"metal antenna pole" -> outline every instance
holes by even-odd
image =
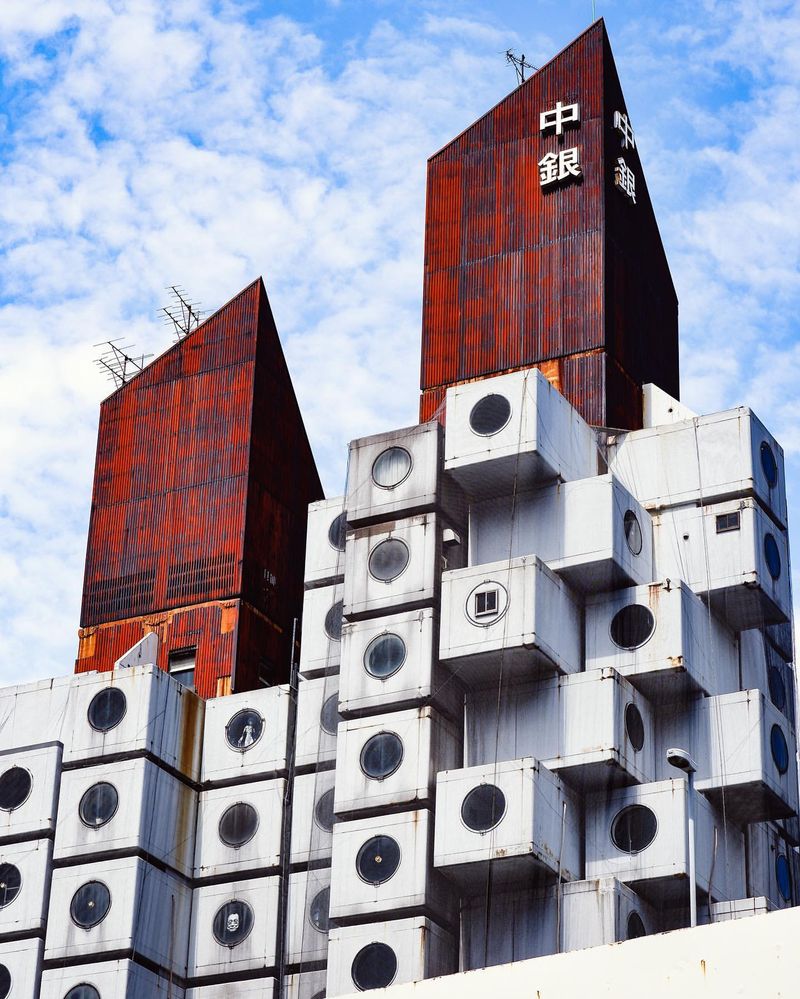
[[[168,286],[167,290],[173,299],[173,304],[164,307],[160,310],[166,318],[165,322],[172,324],[177,340],[184,338],[200,325],[202,314],[198,307],[198,303],[189,302],[188,296],[184,289],[179,286]]]
[[[525,81],[525,70],[528,69],[536,72],[536,67],[526,62],[524,52],[519,58],[512,49],[508,49],[505,54],[507,63],[513,65],[517,78],[518,85],[522,85]]]

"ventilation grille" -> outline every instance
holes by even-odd
[[[85,617],[92,621],[106,620],[124,616],[129,616],[152,609],[153,593],[156,577],[156,569],[150,569],[145,571],[98,581],[91,584],[87,589],[85,605],[86,609]]]
[[[168,572],[166,597],[168,602],[181,598],[203,596],[221,592],[232,593],[235,586],[236,557],[231,553],[205,558],[174,564]]]

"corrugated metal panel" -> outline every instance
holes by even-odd
[[[111,670],[114,662],[146,634],[154,632],[159,636],[159,667],[168,670],[170,652],[196,647],[195,688],[202,697],[207,698],[230,692],[227,683],[233,676],[236,691],[258,688],[261,682],[279,682],[287,671],[287,663],[281,662],[285,643],[283,631],[247,604],[235,600],[167,611],[159,615],[149,615],[82,629],[75,672]]]
[[[613,109],[625,109],[603,25],[599,21],[556,58],[429,161],[425,259],[421,377],[423,420],[436,409],[428,390],[477,377],[591,351],[606,350],[636,383],[651,379],[677,396],[677,302],[638,160],[635,165],[642,196],[633,207],[613,188],[613,164],[620,138],[613,130]],[[540,188],[538,162],[545,153],[579,146],[583,180],[556,189]],[[580,104],[582,123],[558,136],[539,132],[539,112],[560,102]],[[604,425],[608,422],[603,385],[593,384],[580,391],[572,380],[574,398],[585,396],[589,408],[582,415]],[[615,407],[628,413],[627,396]]]
[[[613,128],[613,110],[627,110],[610,47],[606,41],[604,54],[606,98],[606,142],[608,164],[606,170],[606,304],[608,350],[634,380],[640,383],[654,381],[677,399],[679,395],[678,324],[678,304],[637,148],[621,150],[620,136]],[[636,202],[635,206],[614,187],[613,164],[621,153],[636,177]]]
[[[237,595],[240,586],[259,288],[258,282],[114,394],[101,408],[95,483],[86,564],[82,626],[186,604],[189,596],[199,600]]]
[[[278,669],[287,670],[292,619],[301,612],[307,505],[323,495],[262,282],[258,280],[102,404],[81,618],[84,628],[214,601],[245,597],[270,623],[270,640],[261,652]],[[207,680],[197,681],[211,693],[220,674],[231,675],[237,650],[232,637],[213,646]],[[90,668],[106,668],[142,635],[126,624],[112,636],[103,632],[102,664]],[[180,619],[186,625],[192,618],[186,610]],[[198,676],[206,668],[198,659]]]
[[[112,669],[114,662],[147,633],[154,632],[159,636],[159,667],[167,670],[170,651],[196,646],[196,662],[195,685],[199,694],[204,697],[216,696],[218,677],[230,675],[235,658],[238,617],[238,603],[232,601],[228,608],[215,603],[200,607],[170,611],[158,616],[154,615],[82,629],[76,673],[94,670],[105,671]]]

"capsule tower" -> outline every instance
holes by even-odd
[[[344,496],[324,500],[263,286],[258,280],[102,404],[76,675],[0,690],[0,998],[83,999],[318,999],[624,941],[661,931],[747,917],[796,905],[800,837],[790,579],[783,451],[750,408],[696,416],[678,400],[677,302],[603,22],[599,21],[429,161],[419,424],[351,441]]]
[[[326,989],[329,996],[604,944],[680,927],[750,915],[795,904],[798,831],[793,659],[785,484],[782,449],[749,408],[698,417],[679,402],[677,300],[604,25],[601,20],[428,161],[420,425],[351,442],[346,495],[309,508],[300,699],[317,684],[322,704],[338,690]]]

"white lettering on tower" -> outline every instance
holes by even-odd
[[[633,172],[622,157],[619,157],[616,162],[614,173],[614,180],[615,186],[635,204],[636,203],[635,180],[635,176]]]
[[[580,111],[579,104],[564,105],[561,101],[557,101],[555,108],[547,111],[540,112],[540,131],[543,132],[554,127],[556,135],[561,135],[565,124],[580,123]]]
[[[578,179],[581,175],[580,156],[580,147],[574,147],[558,152],[548,152],[538,163],[541,188],[545,186],[574,177]]]
[[[613,126],[621,135],[623,149],[631,148],[635,148],[635,134],[628,117],[625,113],[618,111],[614,111]]]

